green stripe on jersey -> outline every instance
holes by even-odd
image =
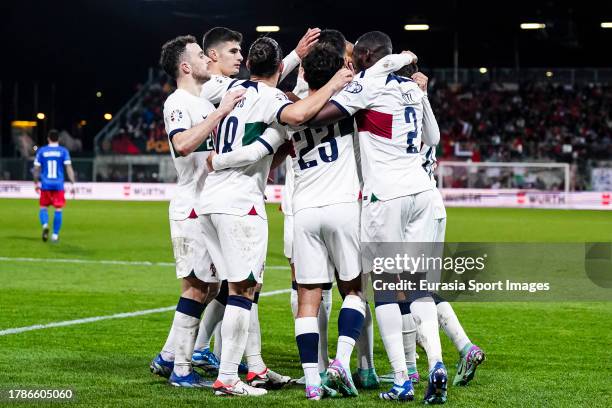
[[[193,152],[197,152],[210,151],[214,150],[213,147],[213,145],[212,136],[210,136]]]
[[[242,139],[242,145],[244,146],[249,145],[254,142],[257,138],[263,134],[266,129],[267,129],[268,125],[262,122],[256,122],[252,123],[245,123],[245,130],[244,135]]]

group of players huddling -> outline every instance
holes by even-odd
[[[212,387],[216,395],[259,396],[290,383],[290,378],[271,371],[262,359],[258,307],[267,249],[268,232],[264,192],[270,168],[285,163],[287,172],[282,208],[285,215],[285,252],[292,269],[291,305],[295,321],[295,335],[304,374],[306,397],[315,401],[327,396],[358,396],[358,388],[378,388],[381,382],[393,383],[388,391],[379,393],[382,400],[413,401],[413,383],[419,382],[415,352],[417,340],[426,353],[429,365],[424,403],[445,403],[447,391],[447,372],[442,360],[439,326],[445,331],[461,355],[453,384],[466,386],[485,357],[482,350],[470,342],[449,303],[432,293],[409,293],[400,301],[375,301],[375,311],[380,332],[393,372],[380,378],[374,369],[372,314],[364,295],[371,274],[361,266],[361,242],[443,242],[447,215],[433,176],[435,146],[439,141],[439,130],[427,98],[427,77],[416,70],[416,56],[408,51],[393,55],[390,37],[381,32],[367,32],[352,45],[336,30],[309,29],[293,51],[284,60],[278,43],[270,37],[259,38],[250,46],[246,63],[251,77],[247,80],[232,79],[242,62],[240,33],[219,26],[205,33],[201,48],[193,36],[180,36],[163,45],[160,62],[166,73],[177,81],[177,89],[164,103],[164,121],[178,178],[176,194],[170,204],[169,214],[177,277],[182,279],[182,291],[166,343],[151,364],[151,370],[179,387],[200,387],[208,385],[192,367],[219,372]],[[343,300],[339,318],[336,357],[328,360],[327,329],[331,305],[331,286],[335,278]],[[286,94],[277,88],[278,83],[301,64],[295,91]],[[358,353],[358,368],[352,375],[349,364],[355,345]],[[215,335],[215,353],[208,346]],[[245,383],[240,379],[239,372],[247,374]]]

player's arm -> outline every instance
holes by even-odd
[[[387,75],[394,72],[411,63],[416,63],[418,59],[416,55],[410,51],[403,51],[399,54],[391,54],[382,58],[367,70],[368,76]]]
[[[255,139],[251,144],[229,152],[218,155],[214,152],[211,152],[207,160],[209,166],[209,170],[219,170],[228,168],[241,167],[252,164],[260,160],[264,157],[271,154],[275,154],[278,150],[287,140],[285,129],[279,125],[274,125],[266,129],[262,135]]]
[[[40,163],[39,163],[35,161],[33,171],[32,170],[34,185],[35,191],[40,191],[39,181],[40,173],[40,167],[41,169]]]
[[[203,84],[200,96],[208,101],[214,105],[219,104],[226,93],[230,84],[232,83],[232,79],[228,77],[217,75],[212,78],[208,81]]]
[[[318,41],[321,30],[317,27],[312,29],[308,29],[304,36],[300,40],[297,45],[296,48],[283,59],[283,70],[281,74],[279,82],[282,82],[287,76],[290,73],[300,64],[302,59],[306,56]]]
[[[223,98],[218,108],[214,111],[203,121],[197,125],[190,128],[181,130],[175,133],[171,131],[170,138],[174,149],[180,156],[185,156],[196,150],[210,135],[218,125],[221,120],[233,109],[236,103],[243,99],[243,96],[246,91],[245,89],[240,89],[226,94]]]
[[[333,95],[339,91],[348,83],[353,79],[353,72],[346,68],[342,68],[321,88],[307,97],[292,104],[286,105],[280,109],[278,115],[280,122],[295,126],[302,124],[308,121],[320,111]]]
[[[426,95],[422,98],[423,112],[423,142],[430,146],[434,146],[438,144],[440,140],[440,132],[438,124],[430,104],[427,96]]]
[[[65,164],[66,172],[67,175],[69,180],[73,185],[76,181],[74,169],[70,163],[69,164]]]

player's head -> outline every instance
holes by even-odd
[[[331,44],[324,43],[322,44],[317,44],[302,61],[302,65],[304,70],[304,79],[308,84],[310,89],[316,90],[324,86],[344,64],[343,54],[338,54],[338,49],[333,47]]]
[[[358,72],[370,67],[383,57],[392,53],[392,43],[390,37],[385,33],[378,31],[373,31],[362,35],[355,44],[353,51],[353,63]]]
[[[402,77],[411,78],[414,73],[419,72],[419,70],[418,65],[415,63],[411,63],[411,64],[404,66],[397,71],[396,70],[396,74],[402,76]]]
[[[223,27],[215,27],[206,32],[203,37],[202,47],[207,56],[212,60],[212,65],[211,69],[214,73],[229,76],[236,75],[239,71],[243,58],[241,51],[242,34],[236,31]]]
[[[254,42],[249,49],[247,61],[247,67],[250,71],[251,76],[254,76],[262,78],[273,78],[275,75],[279,77],[282,70],[282,60],[283,56],[281,48],[275,40],[269,37],[261,37]]]
[[[55,129],[51,129],[48,133],[47,138],[49,143],[54,143],[58,142],[59,138],[59,132]]]
[[[344,36],[340,31],[333,29],[325,29],[321,31],[318,41],[318,44],[326,44],[332,46],[340,55],[344,55],[345,53],[346,40]]]
[[[198,82],[202,83],[210,79],[210,74],[207,67],[211,60],[206,56],[194,37],[190,35],[177,37],[165,43],[162,47],[160,60],[160,64],[164,70],[168,75],[176,80],[191,76]]]

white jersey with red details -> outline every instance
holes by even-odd
[[[191,212],[196,208],[207,174],[206,160],[213,147],[212,137],[207,138],[203,144],[195,151],[182,158],[174,149],[172,142],[174,136],[182,131],[189,129],[202,122],[208,115],[214,111],[214,106],[208,101],[181,89],[177,89],[166,100],[163,109],[165,128],[169,138],[170,150],[177,173],[177,186],[174,196],[171,200],[169,210],[170,220],[183,220],[189,217]]]
[[[282,91],[259,82],[237,80],[233,82],[228,90],[247,88],[244,97],[220,123],[215,140],[215,148],[218,154],[222,155],[253,143],[262,143],[268,150],[270,155],[250,165],[236,168],[229,168],[212,172],[207,178],[201,197],[198,213],[203,214],[219,213],[237,215],[256,214],[266,219],[264,194],[273,154],[287,139],[285,128],[278,123],[282,109],[291,103]],[[277,131],[266,131],[269,127],[276,128]]]
[[[294,215],[302,209],[358,201],[360,186],[353,146],[353,136],[356,132],[353,117],[348,117],[337,123],[321,128],[306,128],[292,133],[292,137],[296,156],[293,160],[293,169],[295,176],[292,207]]]
[[[391,74],[386,76],[376,75],[368,76],[368,70],[362,72],[337,95],[331,100],[338,108],[355,117],[359,133],[361,166],[364,185],[363,191],[364,199],[388,200],[425,191],[431,189],[431,181],[422,166],[422,158],[419,153],[421,142],[423,111],[422,99],[425,95],[414,81]]]

